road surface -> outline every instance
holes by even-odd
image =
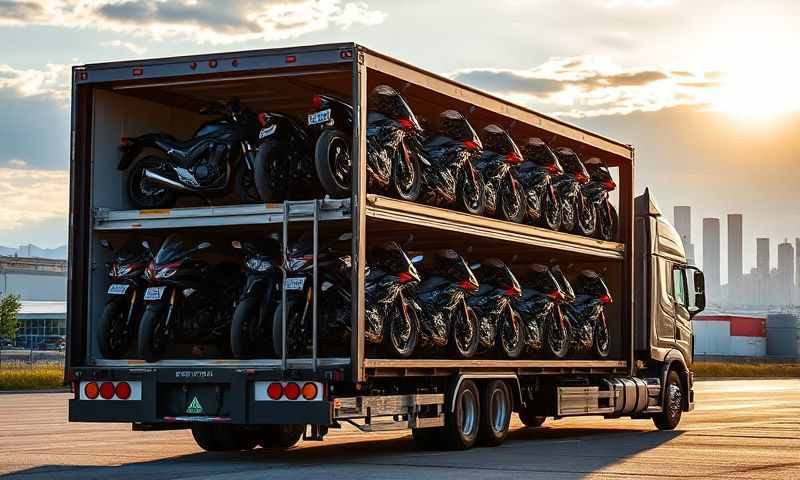
[[[649,420],[580,418],[548,422],[541,430],[523,430],[516,419],[510,440],[499,448],[478,448],[464,452],[416,452],[406,432],[363,435],[350,429],[331,434],[324,443],[306,442],[287,452],[261,450],[239,453],[204,453],[195,445],[188,431],[152,432],[132,432],[127,424],[69,424],[65,421],[67,394],[0,394],[0,478],[45,479],[78,479],[101,478],[156,480],[177,478],[234,480],[253,479],[364,479],[383,478],[409,480],[439,478],[463,480],[524,479],[601,478],[605,479],[674,478],[769,479],[800,478],[800,380],[698,381],[696,411],[686,414],[678,432],[657,432]]]

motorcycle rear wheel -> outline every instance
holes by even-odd
[[[608,327],[605,322],[600,319],[598,319],[595,324],[593,348],[595,356],[603,359],[608,357],[610,349],[610,339]]]
[[[149,308],[145,310],[140,322],[138,338],[138,349],[139,357],[148,362],[153,362],[158,360],[165,349],[168,337],[165,331],[166,312],[166,308]]]
[[[315,151],[315,165],[320,183],[330,196],[339,198],[348,196],[350,193],[352,173],[351,144],[352,135],[347,135],[340,130],[328,129],[322,131],[317,141]]]
[[[466,170],[462,172],[457,188],[458,188],[456,197],[457,207],[460,210],[475,215],[483,215],[486,207],[485,202],[485,186],[481,174],[475,170],[474,174],[475,182],[473,183]]]
[[[127,306],[124,302],[118,301],[111,301],[105,307],[98,323],[97,336],[97,340],[100,351],[103,357],[109,359],[113,359],[120,358],[126,351],[130,342],[130,332],[125,329],[125,325],[127,318]]]
[[[422,188],[422,176],[421,163],[417,154],[410,152],[404,141],[401,141],[393,160],[391,186],[394,193],[400,199],[413,202],[419,198]]]
[[[498,326],[497,333],[497,339],[495,343],[499,348],[497,353],[503,358],[515,359],[520,357],[525,347],[524,334],[522,329],[521,318],[518,313],[514,312],[514,320],[507,314],[502,317]]]
[[[164,187],[160,186],[145,178],[143,173],[147,169],[158,169],[168,161],[160,156],[150,155],[141,158],[134,163],[129,172],[127,179],[129,197],[134,206],[138,209],[152,209],[167,208],[171,207],[175,204],[176,196],[175,192]]]
[[[285,174],[289,157],[288,148],[281,140],[267,139],[258,147],[254,162],[254,180],[261,202],[281,202],[286,199],[288,187],[288,179]]]
[[[473,357],[477,351],[479,346],[480,340],[477,315],[470,307],[466,308],[466,317],[464,313],[460,308],[454,313],[450,330],[450,337],[448,345],[451,354],[464,359]]]

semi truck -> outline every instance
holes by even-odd
[[[413,440],[422,447],[470,448],[477,442],[497,446],[507,437],[512,411],[531,429],[548,419],[581,416],[651,418],[659,429],[675,429],[683,413],[693,409],[692,317],[705,307],[703,273],[687,262],[682,242],[647,190],[634,199],[634,148],[352,43],[344,43],[82,65],[72,69],[70,237],[66,375],[75,395],[69,402],[69,420],[76,422],[129,422],[135,430],[191,429],[199,446],[209,451],[292,446],[300,439],[321,441],[330,430],[351,425],[364,432],[411,428]],[[253,235],[275,234],[287,248],[287,239],[304,233],[313,236],[313,263],[324,240],[347,233],[352,257],[349,351],[330,355],[318,349],[318,311],[313,308],[313,347],[306,355],[287,352],[255,358],[231,358],[223,349],[188,347],[157,359],[137,358],[135,352],[114,359],[104,356],[98,343],[98,320],[106,302],[108,246],[135,238],[154,243],[175,232],[219,244]],[[581,354],[562,359],[534,355],[513,359],[482,357],[459,359],[433,355],[393,359],[365,346],[364,293],[367,249],[379,241],[411,237],[417,251],[463,246],[473,258],[500,257],[514,265],[554,262],[602,272],[616,301],[605,307],[610,336],[609,355],[601,359]],[[373,87],[390,84],[410,102],[417,116],[433,118],[447,108],[466,113],[473,125],[499,124],[517,138],[535,137],[606,162],[618,181],[618,240],[607,241],[400,200],[368,191],[366,176],[367,94]],[[159,130],[184,139],[203,122],[199,109],[234,97],[254,111],[276,111],[302,118],[309,113],[309,100],[318,93],[334,96],[352,104],[352,190],[348,198],[299,198],[278,203],[228,204],[223,200],[141,211],[131,205],[124,176],[118,171],[120,139]],[[280,330],[284,347],[290,331]]]

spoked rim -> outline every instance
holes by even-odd
[[[116,315],[111,319],[108,332],[108,337],[106,340],[110,351],[118,354],[126,342],[124,339],[124,325],[126,317],[126,312],[122,309],[117,309]]]
[[[418,163],[412,160],[411,155],[403,142],[400,142],[397,148],[394,170],[394,181],[396,190],[399,195],[404,198],[410,198],[415,196],[414,194],[418,186],[421,173],[418,169]]]
[[[460,407],[458,414],[458,423],[461,428],[461,432],[464,437],[471,437],[475,432],[478,426],[477,417],[478,406],[477,403],[477,399],[472,389],[464,389],[461,394],[460,403]]]
[[[512,353],[516,351],[521,341],[520,334],[519,336],[520,331],[514,327],[514,322],[508,319],[507,319],[502,322],[501,331],[500,329],[501,346],[503,349],[506,356],[511,356]]]
[[[595,333],[595,343],[597,350],[598,354],[602,356],[607,356],[609,351],[609,332],[607,326],[603,325],[602,323],[598,323]]]
[[[519,189],[516,190],[517,194],[515,196],[513,188],[504,188],[502,194],[502,203],[501,207],[505,218],[510,219],[519,217],[523,208],[522,194],[521,194]],[[513,208],[509,208],[510,204]]]
[[[491,423],[492,430],[496,433],[500,433],[505,431],[509,416],[508,404],[510,403],[507,398],[506,391],[500,388],[497,388],[492,391],[490,399],[490,411],[492,416]]]
[[[461,312],[458,316],[453,327],[456,329],[455,334],[455,341],[460,352],[465,353],[469,351],[473,341],[474,337],[477,333],[473,327],[473,325],[469,318],[467,313]]]
[[[399,309],[398,314],[393,316],[392,322],[394,323],[393,328],[389,328],[389,333],[392,344],[396,352],[401,354],[407,351],[410,347],[413,332],[412,323],[413,321],[409,315],[407,305],[403,304],[403,306]]]
[[[345,139],[340,137],[336,137],[331,140],[328,153],[330,168],[334,178],[341,188],[349,188],[350,184],[351,172],[352,164],[349,145]]]
[[[476,182],[472,182],[468,175],[468,172],[465,171],[464,177],[462,181],[461,190],[462,200],[466,208],[470,211],[474,212],[480,210],[481,206],[482,195],[481,194],[480,179],[476,179]],[[476,177],[481,174],[475,172]]]

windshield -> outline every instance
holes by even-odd
[[[481,142],[477,134],[473,128],[460,112],[453,110],[446,110],[440,114],[440,130],[441,134],[452,139],[462,141],[471,141],[475,143],[478,148],[482,148]]]
[[[155,264],[163,264],[173,262],[181,258],[186,256],[191,247],[187,245],[184,239],[177,235],[171,235],[165,239],[156,255],[155,260]]]
[[[558,284],[560,288],[570,302],[575,299],[575,293],[570,283],[558,265],[556,265],[550,269],[551,273]]]
[[[496,124],[489,124],[482,130],[481,139],[485,150],[493,152],[497,154],[504,155],[514,154],[518,158],[522,158],[521,152],[513,140],[507,132]]]
[[[379,85],[372,90],[368,101],[370,110],[378,112],[396,120],[405,119],[410,120],[416,129],[421,130],[421,126],[412,111],[410,107],[403,97],[394,89],[387,85]]]
[[[600,159],[596,157],[592,157],[584,162],[585,167],[589,173],[591,178],[597,181],[607,181],[612,179],[610,171],[604,162]]]
[[[565,147],[560,147],[555,152],[559,159],[565,171],[574,175],[582,172],[588,178],[588,172],[576,153],[572,150]]]

